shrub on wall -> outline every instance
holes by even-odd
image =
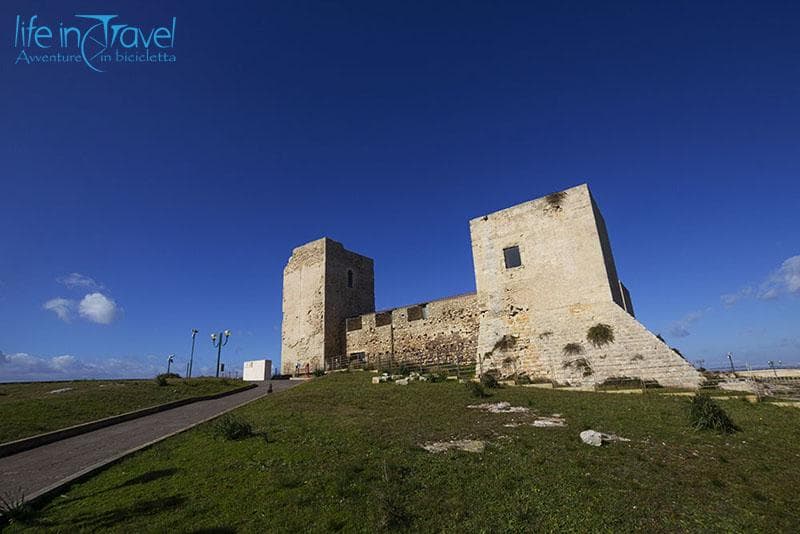
[[[567,343],[563,348],[563,354],[569,356],[583,354],[584,350],[583,346],[579,343]]]
[[[579,358],[574,360],[566,361],[563,364],[563,368],[565,369],[574,367],[576,370],[580,371],[583,377],[591,376],[594,372],[589,362],[584,358]]]
[[[552,193],[545,197],[546,201],[550,208],[554,211],[560,211],[562,208],[561,204],[566,197],[567,193],[563,191]]]
[[[593,346],[598,347],[614,342],[614,334],[613,329],[609,324],[599,323],[587,329],[587,339]]]

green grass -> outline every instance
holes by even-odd
[[[187,379],[168,379],[167,386],[158,386],[155,380],[94,380],[63,382],[8,383],[0,385],[0,443],[55,430],[130,411],[180,399],[217,393],[243,386],[242,382],[210,378]],[[66,388],[73,389],[59,393],[49,392]]]
[[[369,384],[371,373],[335,373],[252,403],[233,413],[250,423],[259,436],[231,442],[215,435],[213,421],[144,450],[58,496],[25,523],[11,524],[11,533],[28,527],[54,532],[105,530],[120,532],[206,531],[275,532],[374,532],[400,528],[415,532],[626,531],[795,531],[800,519],[800,494],[796,490],[796,467],[800,459],[800,411],[738,400],[722,401],[725,409],[742,429],[735,435],[693,431],[689,422],[689,398],[654,395],[617,395],[510,387],[492,390],[491,402],[505,400],[543,415],[561,413],[569,425],[564,428],[503,427],[505,423],[526,417],[519,414],[493,414],[465,407],[478,401],[459,383]],[[419,448],[420,443],[454,439],[487,439],[486,452],[479,454],[456,451],[433,455]],[[590,428],[632,439],[595,449],[580,442],[578,432]]]

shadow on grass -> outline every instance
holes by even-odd
[[[113,487],[106,491],[128,487],[140,484],[145,484],[149,482],[174,475],[179,471],[177,468],[170,468],[161,470],[151,471],[132,478],[118,485]]]
[[[35,519],[25,524],[31,527],[54,527],[71,531],[78,529],[98,530],[114,527],[132,518],[156,515],[184,505],[188,500],[182,495],[172,495],[172,496],[155,499],[144,500],[112,510],[96,513],[81,513],[63,523],[54,521],[39,520]]]
[[[180,470],[176,468],[171,468],[167,469],[150,471],[141,475],[136,476],[115,486],[99,491],[84,496],[65,499],[61,499],[54,501],[53,507],[56,508],[70,505],[76,502],[90,498],[119,489],[147,483],[163,478],[169,477],[174,475]]]
[[[191,531],[191,534],[234,534],[238,531],[234,528],[230,527],[211,527]]]

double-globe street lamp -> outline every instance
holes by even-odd
[[[219,378],[220,366],[221,350],[224,345],[226,345],[231,334],[231,330],[226,330],[218,334],[212,333],[211,336],[212,345],[218,350],[216,368],[216,377]]]

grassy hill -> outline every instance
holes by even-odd
[[[14,440],[102,418],[181,399],[218,393],[243,386],[242,382],[208,378],[186,379],[167,379],[167,386],[160,386],[153,380],[89,380],[75,381],[12,383],[0,384],[0,443]]]
[[[494,390],[491,399],[476,399],[458,382],[371,385],[369,373],[355,372],[330,375],[252,403],[233,413],[255,425],[256,436],[227,442],[211,422],[136,454],[54,499],[25,523],[12,523],[10,531],[31,527],[46,531],[114,530],[120,532],[169,531],[371,532],[389,530],[473,532],[534,531],[795,531],[800,519],[800,498],[796,486],[800,452],[800,410],[738,400],[719,401],[742,430],[732,435],[690,430],[687,418],[689,402],[685,397],[568,392],[515,387]],[[509,427],[505,424],[531,422],[530,414],[493,414],[466,406],[487,401],[508,401],[540,415],[562,414],[568,425],[561,428]],[[486,440],[484,453],[453,451],[433,455],[419,445],[452,438]],[[582,444],[578,432],[591,428],[631,439],[597,448]]]

